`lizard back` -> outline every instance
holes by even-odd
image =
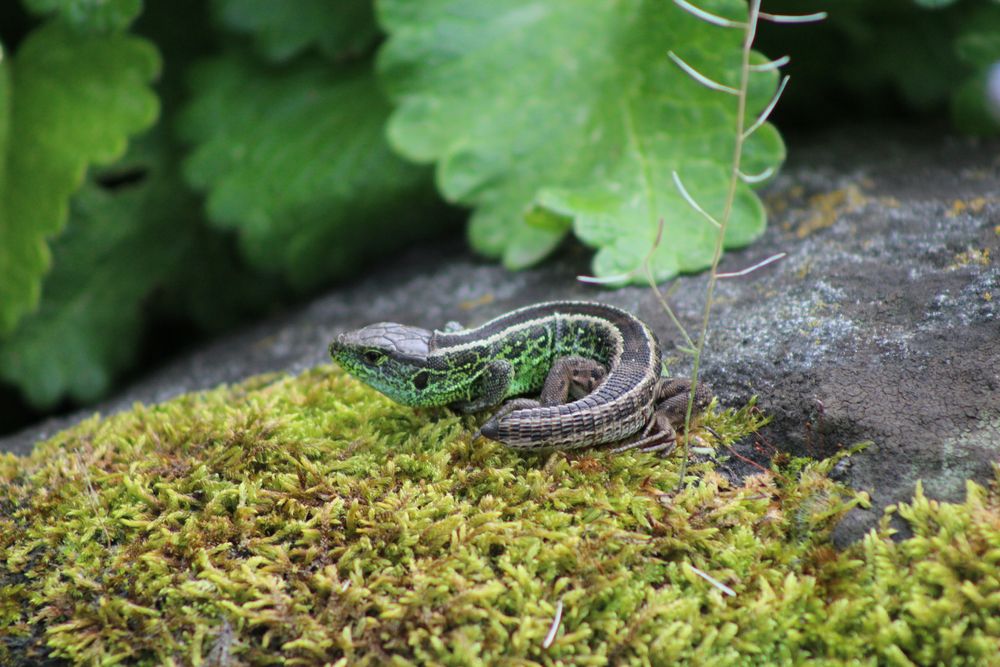
[[[564,301],[538,304],[510,312],[473,329],[453,333],[435,332],[431,354],[454,354],[477,349],[482,354],[510,360],[518,370],[509,395],[533,392],[540,388],[553,361],[562,356],[584,356],[602,363],[608,370],[606,378],[596,390],[581,399],[560,405],[516,410],[494,422],[488,422],[482,429],[483,435],[515,448],[574,448],[617,441],[634,434],[646,424],[654,409],[653,401],[661,369],[660,348],[655,335],[645,323],[622,309],[594,302]]]

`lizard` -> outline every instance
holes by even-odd
[[[516,449],[571,449],[600,444],[626,442],[615,450],[663,451],[674,446],[676,439],[674,427],[684,421],[692,382],[686,379],[661,377],[661,354],[658,339],[650,327],[626,310],[600,303],[583,301],[551,301],[517,309],[469,330],[451,322],[442,330],[431,330],[385,321],[341,334],[329,345],[330,356],[347,372],[397,402],[414,407],[448,407],[465,414],[497,409],[476,433]],[[711,392],[700,382],[695,391],[693,410],[700,413],[711,399]],[[538,399],[526,398],[525,394],[539,394]]]

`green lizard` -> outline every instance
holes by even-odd
[[[467,414],[501,406],[480,429],[481,435],[518,449],[565,449],[630,440],[615,451],[639,447],[648,452],[671,448],[675,441],[674,426],[684,421],[691,384],[685,379],[662,379],[660,349],[656,336],[646,324],[624,310],[600,303],[567,301],[542,303],[512,311],[471,330],[450,325],[440,332],[394,323],[378,323],[340,335],[330,346],[331,357],[351,374],[399,403],[412,406],[447,406]],[[704,408],[712,396],[703,384],[695,391],[695,412]],[[541,392],[538,399],[518,397]]]

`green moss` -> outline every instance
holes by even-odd
[[[471,419],[400,407],[327,366],[294,378],[264,378],[81,424],[38,446],[30,459],[0,458],[0,662],[29,664],[46,657],[95,664],[487,664],[716,664],[922,664],[987,664],[1000,653],[1000,497],[970,483],[967,502],[953,506],[918,498],[895,511],[912,524],[915,537],[895,544],[887,524],[856,547],[836,553],[826,539],[834,519],[862,500],[825,477],[832,461],[794,465],[754,477],[738,488],[727,483],[708,461],[694,466],[684,492],[675,493],[678,458],[590,451],[523,456],[488,441],[470,442]],[[704,421],[729,442],[761,422],[753,409],[710,414]],[[551,647],[542,647],[561,602],[562,620]],[[734,589],[732,598],[698,575],[695,567]],[[700,446],[717,444],[699,430]]]

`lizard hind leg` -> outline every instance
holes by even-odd
[[[637,439],[633,441],[612,449],[611,453],[618,453],[634,449],[638,449],[644,452],[654,452],[663,451],[665,456],[671,452],[676,444],[676,432],[668,415],[663,412],[655,411]]]
[[[671,378],[661,380],[657,388],[656,407],[657,412],[667,415],[672,424],[679,426],[684,423],[691,389],[691,380],[687,378]],[[712,391],[703,383],[698,383],[695,392],[694,403],[692,407],[692,416],[701,412],[710,404],[712,397]]]
[[[676,445],[677,437],[676,429],[684,424],[691,388],[691,381],[686,378],[661,379],[656,391],[656,409],[637,439],[611,450],[615,453],[636,449],[646,452],[664,451],[664,455],[669,454]],[[706,385],[698,383],[692,408],[693,414],[699,414],[711,402],[712,393]]]

